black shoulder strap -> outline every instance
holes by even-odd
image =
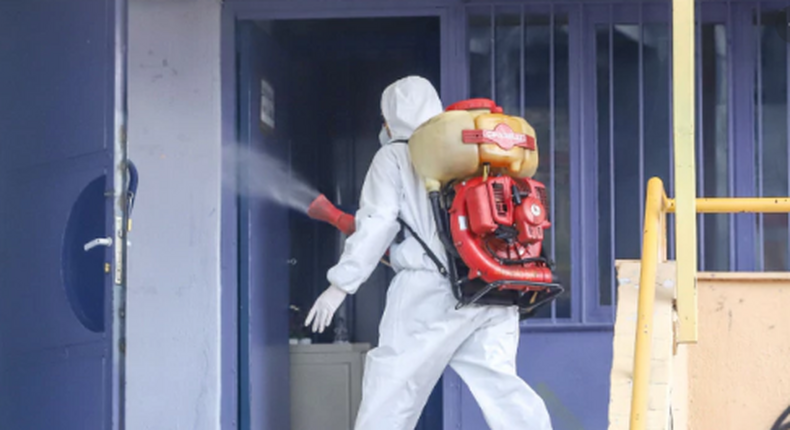
[[[436,266],[439,272],[442,276],[447,277],[448,275],[447,269],[444,266],[441,261],[425,242],[419,237],[416,233],[406,222],[399,218],[398,217],[398,221],[402,227],[409,231],[411,235],[415,238],[422,247],[428,256],[433,262]]]

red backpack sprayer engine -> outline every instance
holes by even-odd
[[[538,167],[537,144],[533,128],[522,118],[505,115],[493,101],[486,99],[472,99],[455,104],[417,129],[408,143],[414,168],[425,180],[438,230],[448,256],[449,267],[444,268],[431,250],[418,238],[427,253],[451,283],[459,308],[470,304],[517,305],[523,318],[531,316],[540,307],[550,302],[563,292],[543,247],[544,231],[550,227],[546,189],[543,184],[532,179]],[[322,195],[309,206],[308,215],[312,218],[328,222],[349,236],[354,233],[354,218],[336,208]]]

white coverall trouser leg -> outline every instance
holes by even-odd
[[[472,306],[455,310],[456,301],[451,292],[449,282],[436,272],[404,270],[396,275],[387,294],[387,303],[381,323],[379,346],[368,353],[363,381],[363,396],[354,430],[413,430],[430,394],[448,364],[459,374],[469,387],[482,410],[486,421],[492,430],[552,430],[550,419],[543,400],[517,375],[515,365],[519,336],[518,315],[516,307]]]

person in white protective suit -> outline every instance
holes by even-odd
[[[386,132],[382,147],[375,156],[365,180],[356,217],[356,232],[346,240],[344,251],[337,265],[328,272],[329,288],[318,298],[305,323],[321,333],[329,325],[335,312],[348,294],[353,294],[368,278],[389,247],[390,261],[396,273],[387,293],[386,304],[380,326],[379,346],[368,353],[364,371],[362,400],[355,424],[355,430],[413,430],[430,394],[448,364],[466,381],[483,412],[487,423],[494,430],[551,430],[550,418],[543,401],[516,373],[516,356],[519,339],[519,315],[516,307],[471,305],[458,310],[449,283],[415,238],[406,232],[402,243],[392,244],[401,229],[399,218],[424,240],[446,267],[446,254],[438,236],[425,184],[412,166],[407,141],[417,127],[444,109],[433,85],[423,78],[411,76],[393,83],[382,93],[381,106]]]

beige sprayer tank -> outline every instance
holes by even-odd
[[[502,114],[492,101],[483,99],[460,102],[425,123],[416,130],[409,141],[409,145],[412,161],[417,171],[425,180],[428,191],[437,191],[450,180],[460,179],[478,174],[486,163],[490,166],[492,173],[500,173],[519,178],[532,177],[536,172],[538,165],[538,150],[534,129],[522,118]],[[469,106],[470,110],[458,110],[455,106]]]

